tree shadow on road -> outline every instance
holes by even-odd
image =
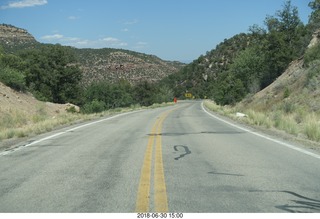
[[[277,208],[287,212],[294,213],[303,213],[320,212],[320,200],[315,199],[307,197],[291,191],[287,191],[283,190],[284,191],[268,190],[252,190],[249,192],[267,192],[284,193],[289,194],[292,199],[290,201],[292,202],[289,204],[280,205],[274,206]]]
[[[276,206],[276,208],[278,208],[285,211],[293,213],[299,213],[316,212],[320,212],[320,200],[318,200],[306,197],[298,194],[294,192],[288,191],[279,191],[281,192],[289,194],[294,196],[296,198],[292,200],[293,204],[289,204]]]

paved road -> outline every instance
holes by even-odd
[[[71,127],[31,139],[15,151],[0,153],[0,212],[141,212],[146,211],[193,212],[320,212],[320,156],[316,154],[307,154],[305,150],[300,151],[291,148],[287,145],[270,140],[218,120],[204,111],[200,101],[179,103],[175,106],[131,113],[80,126]]]

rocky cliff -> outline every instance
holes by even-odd
[[[15,26],[4,24],[0,24],[0,45],[1,45],[7,50],[15,50],[28,47],[35,47],[33,46],[39,43],[35,40],[35,39],[27,30],[15,27]]]

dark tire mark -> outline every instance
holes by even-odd
[[[181,145],[175,145],[174,148],[174,150],[178,152],[179,151],[178,148],[183,148],[185,153],[180,155],[180,156],[173,159],[178,160],[179,160],[179,159],[184,157],[185,156],[189,154],[191,154],[191,152],[187,146]]]

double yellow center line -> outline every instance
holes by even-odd
[[[153,125],[151,133],[148,140],[147,147],[142,168],[137,198],[136,205],[136,212],[149,212],[150,206],[150,199],[151,177],[152,169],[153,147],[155,143],[154,162],[154,176],[153,180],[154,196],[154,212],[168,212],[168,205],[164,173],[162,154],[161,131],[163,122],[168,115],[178,108],[174,108],[161,114],[157,119],[154,125]]]

